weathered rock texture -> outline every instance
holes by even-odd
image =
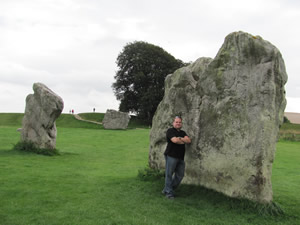
[[[21,137],[22,141],[29,141],[33,142],[36,146],[40,148],[55,149],[56,145],[56,139],[57,133],[55,121],[60,115],[63,109],[64,104],[62,98],[60,97],[42,83],[34,83],[33,86],[34,94],[29,94],[26,99],[26,103],[25,114],[22,123]]]
[[[167,76],[165,83],[165,96],[159,105],[153,120],[153,125],[150,136],[150,144],[149,163],[152,168],[164,168],[165,164],[163,154],[166,146],[165,133],[167,128],[171,126],[174,116],[179,115],[183,116],[183,128],[191,138],[192,142],[186,151],[186,173],[183,183],[202,185],[233,197],[244,198],[260,202],[270,202],[272,198],[271,174],[275,151],[278,130],[283,119],[283,115],[286,104],[284,86],[287,80],[284,61],[278,49],[260,37],[241,32],[228,34],[223,45],[214,59],[206,58],[201,58],[189,66],[182,68]]]
[[[106,112],[106,113],[102,122],[103,125],[105,129],[126,129],[130,120],[130,115],[129,117],[128,113],[118,111],[110,109],[109,108]]]

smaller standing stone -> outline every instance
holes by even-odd
[[[55,121],[60,115],[63,109],[64,104],[62,98],[56,94],[42,83],[34,83],[33,86],[34,94],[29,94],[26,99],[26,103],[25,114],[22,123],[21,137],[22,141],[28,141],[33,142],[36,146],[40,148],[55,149],[56,145],[56,137],[57,133]]]
[[[126,129],[130,120],[130,115],[129,117],[128,113],[118,111],[110,109],[109,108],[106,112],[106,113],[102,122],[103,125],[105,129]]]

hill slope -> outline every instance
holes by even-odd
[[[103,129],[103,125],[95,124],[75,119],[74,115],[70,114],[61,114],[59,118],[56,121],[56,126],[59,127],[79,128],[98,129]],[[0,113],[0,126],[11,126],[22,127],[22,120],[24,116],[24,113]],[[86,120],[100,122],[102,122],[103,119],[105,114],[103,113],[79,113],[80,117]],[[141,121],[134,117],[132,117],[128,126],[129,129],[140,128],[148,128],[148,126],[146,125]]]

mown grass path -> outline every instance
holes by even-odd
[[[86,120],[82,118],[79,114],[74,114],[75,119],[86,122],[97,124],[101,125],[102,123],[103,122],[98,122],[90,120]]]

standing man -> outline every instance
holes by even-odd
[[[173,123],[173,127],[168,129],[166,134],[167,142],[167,146],[164,154],[166,162],[165,179],[165,186],[162,192],[167,197],[173,199],[174,197],[174,190],[178,187],[182,180],[184,176],[185,166],[184,158],[185,152],[185,144],[190,144],[191,140],[188,136],[185,131],[181,130],[182,125],[182,121],[181,117],[175,116]]]

